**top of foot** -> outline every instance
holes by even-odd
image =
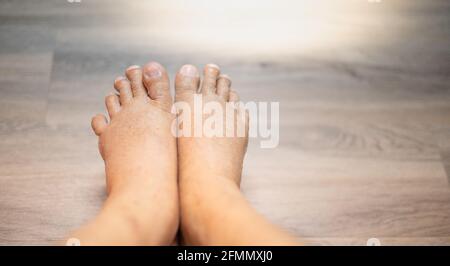
[[[222,75],[219,66],[213,64],[209,64],[204,67],[202,80],[200,80],[200,74],[196,67],[192,65],[183,65],[175,76],[176,104],[183,103],[190,108],[192,116],[190,120],[191,124],[190,136],[183,135],[178,140],[179,167],[181,172],[186,173],[190,172],[205,173],[205,175],[222,176],[231,179],[238,185],[240,184],[242,166],[248,139],[248,115],[242,106],[234,105],[240,101],[237,92],[231,90],[231,79],[226,75]],[[199,116],[198,111],[204,109],[195,109],[196,99],[201,99],[204,108],[211,103],[218,103],[222,108],[223,119],[214,123],[223,123],[220,125],[213,125],[214,129],[221,128],[221,137],[209,137],[206,133],[209,117],[215,114],[200,114],[203,130],[201,135],[195,135],[195,116]],[[245,131],[243,135],[237,134],[237,128],[243,128]],[[231,113],[227,113],[226,107],[234,107]],[[185,128],[186,124],[180,123],[182,126],[181,131]],[[227,123],[227,119],[231,119],[231,123]],[[186,178],[181,174],[180,179]],[[183,110],[178,118],[180,121],[180,115],[183,115]]]
[[[159,63],[151,62],[142,67],[132,66],[125,71],[125,77],[117,77],[114,82],[114,87],[118,93],[107,96],[105,101],[109,117],[109,123],[104,115],[97,115],[92,120],[93,131],[99,136],[99,150],[105,162],[106,175],[107,179],[108,201],[113,198],[115,202],[119,201],[136,225],[144,230],[141,235],[146,238],[143,243],[150,244],[170,244],[175,237],[178,227],[177,155],[176,140],[171,132],[171,125],[175,116],[171,113],[172,101],[169,88],[169,79],[166,71]],[[147,231],[158,227],[163,228],[152,232]],[[158,205],[153,204],[158,201]]]

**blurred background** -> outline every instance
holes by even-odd
[[[112,90],[113,81],[129,65],[158,61],[167,67],[172,76],[181,65],[190,63],[202,68],[205,63],[216,63],[229,75],[244,101],[280,101],[280,145],[275,149],[260,149],[258,140],[251,140],[245,164],[242,188],[250,202],[264,215],[311,245],[365,245],[368,238],[378,238],[382,245],[417,244],[450,244],[450,50],[450,2],[442,0],[372,0],[186,1],[166,0],[154,1],[82,0],[78,2],[65,0],[17,1],[0,0],[0,245],[51,244],[63,238],[66,232],[84,223],[98,211],[105,196],[103,163],[97,151],[97,138],[90,131],[90,116],[104,111],[104,96]]]

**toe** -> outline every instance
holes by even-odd
[[[238,128],[237,135],[239,137],[246,137],[248,136],[249,128],[249,113],[242,104],[237,107],[237,118],[240,119],[240,124],[241,128],[239,130]]]
[[[229,99],[229,95],[231,83],[231,79],[226,75],[220,75],[217,82],[217,94],[222,97],[225,101],[228,101]]]
[[[181,67],[176,76],[175,82],[176,94],[188,92],[194,93],[198,90],[200,78],[199,73],[196,67],[192,65],[185,65]]]
[[[171,106],[172,102],[172,99],[170,95],[170,89],[169,91],[170,85],[168,75],[166,71],[163,66],[156,62],[150,62],[143,67],[143,74],[144,84],[147,90],[149,97],[162,105],[166,110],[170,111]]]
[[[133,96],[132,95],[131,86],[129,80],[124,77],[119,77],[115,79],[114,84],[114,88],[119,92],[120,96],[120,102],[123,106],[124,105],[128,104],[131,100]]]
[[[240,99],[238,93],[236,91],[232,90],[229,93],[229,102],[239,102]]]
[[[105,116],[101,114],[98,114],[92,118],[91,125],[93,129],[93,130],[97,136],[101,135],[106,128],[107,126],[107,120]]]
[[[143,84],[142,75],[142,71],[140,67],[135,65],[128,68],[127,67],[126,74],[127,78],[130,80],[131,84],[132,94],[133,92],[134,97],[143,97],[147,96],[147,92]]]
[[[105,102],[110,118],[112,119],[120,110],[120,103],[118,95],[112,94],[107,96],[106,95]]]
[[[216,91],[216,85],[218,77],[220,73],[220,70],[218,66],[214,64],[207,64],[204,69],[204,75],[201,88],[202,93],[206,95],[211,93],[215,93]]]

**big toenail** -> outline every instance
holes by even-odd
[[[182,76],[194,77],[198,77],[199,75],[198,71],[197,70],[194,66],[190,65],[184,65],[180,70],[180,74],[184,75]]]
[[[144,75],[148,78],[162,77],[162,73],[160,69],[153,67],[151,68],[146,68],[145,71]]]

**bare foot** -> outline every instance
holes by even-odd
[[[110,95],[106,97],[106,104],[110,119],[109,124],[104,115],[97,115],[92,120],[92,126],[95,132],[99,137],[99,149],[105,163],[108,197],[103,210],[93,223],[97,222],[102,219],[102,214],[111,210],[118,212],[115,220],[123,220],[132,227],[123,232],[124,239],[131,234],[135,239],[124,243],[119,239],[106,239],[98,237],[91,240],[92,244],[108,244],[97,242],[101,239],[105,242],[120,244],[135,244],[168,245],[172,243],[178,229],[179,217],[178,213],[177,158],[176,141],[170,130],[171,124],[174,117],[170,112],[172,101],[169,90],[169,80],[165,69],[159,63],[152,62],[145,65],[142,70],[139,66],[129,67],[126,71],[127,78],[121,76],[115,80],[114,86],[120,95]],[[115,223],[120,221],[110,221],[111,230],[121,230]],[[102,227],[107,227],[103,220]]]
[[[248,127],[244,126],[248,123],[248,116],[243,108],[236,108],[234,112],[234,124],[236,129],[239,123],[246,129],[245,136],[241,137],[189,137],[183,136],[178,139],[178,158],[182,228],[184,240],[189,244],[228,244],[224,238],[211,239],[211,235],[207,236],[208,232],[213,220],[222,220],[224,215],[215,215],[207,217],[210,208],[214,208],[220,199],[214,194],[221,193],[240,193],[239,188],[244,157],[248,140]],[[202,84],[199,92],[200,77],[196,68],[191,65],[184,65],[177,74],[175,83],[177,103],[186,102],[194,111],[194,96],[202,94],[203,105],[212,102],[217,102],[225,109],[226,102],[238,102],[239,98],[236,92],[230,90],[231,81],[228,76],[220,75],[220,70],[218,66],[211,64],[205,66]],[[224,122],[223,128],[225,133],[229,129]],[[218,230],[211,227],[210,230]],[[204,115],[203,120],[208,118]],[[192,111],[192,116],[196,115]],[[196,120],[192,117],[191,121]]]
[[[229,77],[225,75],[220,75],[219,67],[213,64],[205,65],[201,90],[197,92],[200,81],[199,73],[195,67],[191,65],[186,65],[182,67],[176,77],[176,100],[178,103],[183,102],[187,103],[191,108],[191,123],[195,120],[194,96],[202,95],[202,103],[204,107],[209,103],[219,103],[223,111],[223,136],[225,136],[227,131],[232,131],[233,137],[180,137],[178,142],[179,164],[181,174],[186,171],[207,174],[211,176],[230,179],[239,187],[243,162],[248,140],[246,124],[248,124],[248,116],[246,112],[243,108],[235,108],[233,114],[233,126],[227,128],[225,116],[226,116],[226,104],[235,103],[239,102],[239,97],[236,92],[230,90],[231,81]],[[236,136],[236,129],[239,127],[244,128],[246,133],[241,137]],[[182,180],[190,177],[184,175],[179,175]],[[202,117],[204,123],[208,117],[208,114]],[[191,133],[194,134],[194,124],[192,123]]]
[[[218,126],[214,124],[214,128],[223,129],[222,137],[207,135],[190,137],[184,136],[178,138],[178,162],[181,216],[181,230],[184,243],[198,245],[298,245],[297,241],[287,233],[271,223],[255,211],[245,199],[239,189],[244,157],[248,141],[248,114],[242,106],[234,104],[232,112],[223,111],[222,124]],[[199,94],[202,94],[203,106],[214,104],[219,106],[223,109],[239,100],[237,93],[230,90],[231,80],[226,76],[220,75],[220,71],[218,66],[210,64],[204,68],[204,75],[200,91],[197,92],[200,81],[199,74],[196,68],[190,65],[183,66],[177,74],[175,83],[177,105],[189,106],[194,123],[201,121],[205,124],[214,116],[214,112],[201,115],[197,122],[195,117],[199,117],[197,111],[204,114],[205,110],[197,109]],[[243,129],[244,134],[239,134],[238,128]],[[180,123],[183,131],[186,124]],[[184,112],[182,107],[178,119]],[[191,125],[191,132],[195,126]]]

